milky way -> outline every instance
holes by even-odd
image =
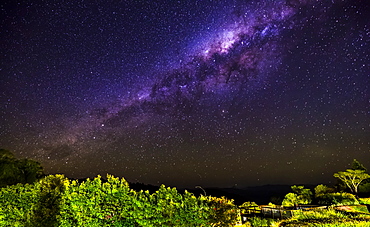
[[[163,183],[180,186],[205,185],[219,186],[248,185],[267,183],[316,183],[322,181],[330,181],[333,171],[342,169],[354,158],[369,162],[368,138],[368,85],[369,37],[369,25],[365,16],[369,11],[369,4],[364,1],[280,1],[241,1],[213,3],[207,1],[195,4],[185,1],[166,6],[166,1],[160,1],[156,4],[117,3],[106,6],[78,1],[71,6],[66,3],[9,3],[2,6],[7,13],[2,26],[8,31],[1,38],[7,40],[1,49],[5,59],[1,72],[4,78],[2,130],[0,145],[15,152],[19,156],[33,158],[42,162],[48,173],[62,172],[72,177],[89,177],[99,174],[111,173],[136,181],[156,184]],[[75,16],[67,12],[72,7],[79,7],[83,10]],[[49,19],[48,26],[40,26],[42,18]],[[55,37],[59,28],[62,32],[59,37]],[[117,49],[123,49],[122,55],[116,53]],[[19,45],[31,46],[22,50]],[[131,33],[138,34],[133,39]]]

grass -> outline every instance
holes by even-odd
[[[360,204],[369,205],[370,205],[370,198],[359,198],[359,200]]]
[[[305,222],[299,221],[285,223],[283,222],[278,226],[285,227],[298,227],[296,226],[305,227],[370,227],[370,223],[367,221],[355,221],[349,220],[345,221],[341,220],[331,220],[331,222],[330,223],[320,222],[315,222],[307,221]]]
[[[366,205],[360,205],[356,206],[344,206],[343,205],[342,210],[344,210],[349,213],[356,213],[369,214],[369,212]]]
[[[322,209],[306,211],[301,211],[295,212],[295,214],[292,218],[288,219],[280,220],[268,218],[258,217],[252,217],[247,220],[249,221],[242,226],[244,227],[264,226],[281,227],[294,227],[298,226],[305,227],[370,227],[370,214],[363,212],[358,212],[355,208],[352,212],[340,211],[339,211],[332,208],[328,209]]]
[[[340,211],[333,209],[321,209],[323,210],[304,211],[297,213],[293,218],[283,221],[279,226],[291,227],[295,226],[318,227],[349,227],[353,226],[366,227],[370,227],[370,215],[365,213],[366,214],[358,214],[354,212],[349,213],[347,212]]]

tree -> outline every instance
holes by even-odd
[[[13,185],[19,183],[32,183],[39,179],[44,175],[42,165],[38,162],[33,160],[25,159],[17,159],[9,150],[0,149],[0,187],[4,187],[9,185]]]
[[[13,159],[15,158],[13,154],[9,151],[4,149],[0,149],[0,160],[9,159]]]
[[[299,196],[298,197],[300,204],[307,204],[311,203],[312,199],[312,193],[310,189],[305,189],[304,186],[297,186],[295,185],[291,187],[294,193],[295,193]]]
[[[209,209],[208,210],[210,215],[209,220],[211,224],[208,226],[218,227],[233,226],[237,223],[238,219],[238,214],[237,207],[234,205],[233,200],[230,200],[224,197],[219,198],[210,196],[206,197]]]
[[[317,185],[314,189],[315,193],[315,197],[319,197],[326,194],[330,193],[334,193],[335,191],[334,189],[329,187],[325,185],[319,184],[321,185]]]
[[[367,170],[362,164],[355,159],[354,159],[352,163],[352,168],[350,169],[357,170],[362,170],[366,172]]]
[[[344,192],[338,192],[334,193],[330,193],[322,194],[316,197],[316,200],[317,204],[328,205],[358,205],[359,203],[355,196],[352,194]]]
[[[314,190],[315,192],[315,197],[318,197],[328,193],[328,187],[325,185],[324,185],[320,184],[322,185],[317,185]]]
[[[283,206],[296,206],[299,204],[310,204],[312,200],[312,193],[310,189],[305,189],[304,186],[297,186],[295,185],[291,187],[294,193],[288,193],[285,197],[282,203]]]
[[[60,226],[61,212],[61,205],[64,201],[63,200],[63,195],[66,189],[69,184],[69,179],[63,175],[57,174],[55,175],[50,175],[42,179],[36,183],[36,189],[38,194],[38,198],[35,203],[33,207],[33,211],[31,221],[34,227],[40,227],[44,226],[55,227]]]
[[[299,203],[298,195],[294,193],[288,193],[287,196],[286,194],[282,203],[283,206],[286,207],[290,207],[297,206]]]
[[[359,193],[366,193],[370,192],[370,178],[368,179],[366,179],[360,184],[358,189]],[[355,170],[365,170],[363,171],[367,172],[367,168],[358,161],[355,158],[352,163],[352,169]]]
[[[345,183],[347,187],[351,190],[352,193],[357,194],[359,185],[366,179],[370,178],[370,175],[368,174],[363,170],[358,170],[348,169],[345,171],[339,172],[334,174],[334,177],[338,178]]]
[[[41,178],[44,174],[43,169],[40,163],[36,161],[27,159],[23,159],[18,161],[20,171],[21,171],[23,179],[23,183],[32,183]]]
[[[17,161],[13,154],[9,151],[8,150],[0,149],[0,187],[4,187],[8,185],[12,185],[20,182],[21,181],[20,174],[21,176],[21,171],[19,170]]]

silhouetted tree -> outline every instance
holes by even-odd
[[[0,187],[4,187],[8,185],[13,185],[19,183],[32,183],[44,175],[42,167],[40,163],[36,161],[27,159],[18,159],[9,151],[4,149],[0,149]]]
[[[366,166],[365,168],[360,162],[355,159],[354,159],[352,163],[352,168],[350,169],[357,170],[362,170],[366,172],[367,172]]]

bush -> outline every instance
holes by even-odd
[[[32,209],[34,205],[34,202],[38,200],[38,195],[35,185],[25,184],[17,184],[0,189],[0,226],[29,226],[30,220],[33,215],[32,213]]]
[[[63,197],[63,202],[61,212],[61,217],[63,226],[112,226],[120,224],[126,226],[134,226],[133,218],[130,216],[129,211],[132,206],[132,196],[133,192],[129,189],[128,184],[123,178],[121,180],[112,176],[108,175],[106,183],[102,183],[100,175],[92,180],[88,179],[80,184],[76,181],[70,181]]]
[[[370,183],[361,183],[363,184],[359,185],[359,192],[362,193],[370,193]]]
[[[207,197],[203,196],[197,197],[187,192],[181,194],[174,188],[167,188],[162,185],[156,193],[151,194],[147,191],[137,192],[131,189],[125,180],[108,175],[107,182],[103,183],[100,176],[84,182],[71,181],[62,175],[50,175],[31,185],[17,185],[1,188],[0,193],[0,226],[46,226],[50,227],[57,226],[65,227],[70,226],[78,227],[87,226],[93,227],[104,226],[124,226],[128,227],[147,226],[233,226],[237,218],[237,211],[233,201],[225,198]]]
[[[259,226],[257,227],[266,226],[270,226],[275,223],[276,220],[275,220],[271,218],[254,217],[252,217],[248,219],[248,221],[251,225],[252,226]]]
[[[5,187],[10,185],[14,185],[18,183],[26,184],[27,183],[31,184],[32,183],[44,176],[43,171],[41,164],[33,160],[25,159],[17,159],[9,150],[0,149],[0,187]]]
[[[299,204],[310,204],[312,200],[311,198],[312,196],[312,191],[311,193],[310,189],[305,189],[304,186],[295,186],[295,185],[291,187],[294,193],[289,193],[285,196],[283,201],[282,204],[285,207],[290,207],[295,206]]]
[[[244,214],[259,213],[261,210],[259,206],[254,202],[251,202],[247,201],[249,202],[245,202],[241,205],[238,207],[241,209],[241,213]]]
[[[32,211],[31,226],[47,226],[54,227],[60,226],[59,219],[58,217],[60,213],[61,205],[62,201],[62,197],[65,192],[68,179],[61,175],[51,175],[41,179],[36,185],[34,193],[37,193],[37,199],[34,203],[32,207]]]
[[[294,217],[300,220],[307,220],[326,219],[332,219],[344,218],[348,217],[344,214],[340,212],[333,209],[327,209],[329,210],[323,209],[317,209],[319,210],[305,211],[297,212],[295,216]]]
[[[237,207],[233,204],[233,200],[228,200],[227,198],[223,197],[220,198],[208,196],[209,197],[205,197],[207,202],[209,215],[209,222],[214,224],[212,226],[226,227],[224,226],[234,226],[237,221],[238,215]]]
[[[279,226],[290,227],[294,227],[298,226],[305,227],[317,226],[330,227],[339,227],[337,226],[346,227],[355,227],[359,226],[364,227],[369,227],[370,220],[368,215],[366,216],[362,216],[358,215],[354,219],[351,214],[345,213],[332,209],[322,209],[320,210],[304,211],[296,212],[294,216],[290,219],[281,221]]]
[[[317,199],[318,204],[329,205],[358,205],[359,203],[355,196],[353,194],[342,192],[339,192],[335,193],[331,193],[323,194],[318,196]]]

